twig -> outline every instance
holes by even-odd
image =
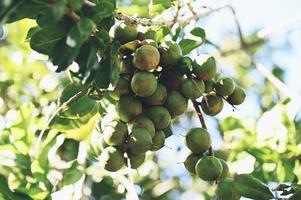
[[[46,130],[56,115],[58,115],[60,111],[61,111],[71,103],[77,99],[85,95],[89,92],[92,87],[89,85],[87,85],[80,91],[73,96],[71,97],[58,108],[50,117],[47,121],[45,126],[43,130],[41,130],[40,134],[39,132],[39,136],[37,140],[36,145],[34,149],[34,154],[36,155],[38,151],[42,138]]]
[[[281,81],[264,67],[261,63],[253,61],[252,63],[261,74],[270,82],[281,92],[288,97],[292,99],[299,100],[301,100],[301,95],[296,94],[295,92],[291,90],[288,86]]]
[[[192,100],[193,105],[196,112],[200,121],[202,128],[207,130],[207,128],[204,118],[200,109],[199,106],[198,102],[194,100]],[[210,156],[214,156],[214,154],[212,146],[210,146],[208,150]]]
[[[66,7],[65,10],[65,12],[67,15],[68,16],[73,20],[76,22],[80,20],[80,16],[78,16],[75,12],[70,9]]]
[[[163,26],[170,24],[172,24],[167,22],[161,21],[156,21],[149,19],[143,18],[139,18],[131,16],[126,15],[120,12],[116,12],[116,16],[115,14],[116,19],[123,21],[129,24],[139,24],[143,26],[150,26],[154,25]]]

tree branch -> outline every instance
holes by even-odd
[[[203,116],[201,111],[199,107],[199,103],[197,101],[193,100],[192,101],[193,105],[198,117],[201,124],[202,128],[207,130],[207,127]],[[210,156],[214,156],[214,154],[212,146],[210,146],[208,150]]]
[[[36,145],[34,149],[34,154],[36,155],[39,149],[40,144],[43,136],[46,130],[49,126],[52,121],[56,115],[58,115],[60,111],[61,111],[71,103],[81,97],[85,95],[89,92],[92,87],[93,86],[87,85],[84,88],[73,96],[71,97],[58,108],[50,117],[47,121],[44,129],[42,130],[41,131],[37,140]]]

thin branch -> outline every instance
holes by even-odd
[[[115,18],[121,21],[123,21],[129,24],[139,24],[143,26],[150,26],[154,25],[163,26],[170,25],[173,23],[171,22],[167,23],[169,22],[160,21],[156,21],[149,19],[143,18],[139,18],[131,16],[126,15],[120,12],[116,12]]]
[[[197,101],[193,100],[192,101],[193,105],[195,110],[197,114],[202,127],[202,128],[207,130],[207,128],[204,118],[200,109],[199,104]],[[214,154],[212,146],[210,146],[208,150],[210,156],[214,156]]]
[[[34,149],[35,154],[37,154],[42,138],[45,133],[46,129],[47,129],[54,118],[57,115],[65,108],[71,103],[81,97],[85,95],[89,92],[92,87],[89,85],[87,85],[80,91],[73,96],[71,97],[58,108],[50,117],[47,121],[45,126],[43,130],[39,133],[39,136],[37,140],[36,145]]]
[[[292,90],[285,84],[281,81],[269,71],[264,67],[264,65],[258,62],[254,62],[253,60],[253,64],[260,73],[270,82],[281,92],[288,97],[292,99],[299,100],[301,100],[301,95],[296,94],[293,90]]]

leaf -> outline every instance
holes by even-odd
[[[91,134],[95,126],[96,121],[99,119],[99,115],[97,114],[90,118],[90,119],[87,123],[83,125],[78,128],[74,129],[69,129],[65,131],[64,136],[67,138],[73,139],[79,141],[85,141],[90,140]]]
[[[65,0],[55,0],[53,4],[51,9],[52,11],[53,17],[55,21],[59,21],[64,16],[65,12],[65,7],[67,3],[67,1]]]
[[[83,167],[77,162],[73,162],[72,166],[67,170],[65,172],[61,183],[62,185],[62,186],[74,184],[79,180],[80,180],[80,178],[84,176]]]
[[[32,199],[30,198],[26,195],[25,194],[21,194],[14,192],[11,191],[8,186],[6,178],[4,176],[0,175],[0,193],[5,199],[6,200],[28,200]]]
[[[84,42],[88,39],[95,27],[93,21],[88,18],[84,17],[81,17],[79,22],[76,23],[70,31],[67,38],[66,42],[69,47],[76,48],[80,47]]]
[[[170,34],[171,33],[169,28],[165,26],[161,27],[157,32],[156,30],[156,41],[162,42],[163,40],[164,42],[164,37]]]
[[[29,31],[35,31],[31,38],[30,43],[31,48],[36,51],[43,54],[49,55],[52,50],[53,52],[53,50],[55,46],[58,42],[63,42],[61,41],[67,34],[67,33],[61,26],[57,25],[49,25],[42,28],[42,29],[38,31],[36,29],[38,28],[32,29],[34,30],[30,29]]]
[[[152,0],[149,7],[149,12],[151,15],[155,15],[159,14],[165,10],[171,7],[172,5],[172,1],[170,0]]]
[[[98,3],[93,9],[94,13],[95,13],[92,18],[95,23],[98,24],[104,19],[109,17],[112,16],[115,10],[115,7],[113,3],[109,1],[105,1]]]
[[[67,107],[62,110],[59,114],[61,116],[72,119],[76,119],[85,115],[91,112],[95,106],[96,105],[96,101],[90,98],[86,95],[85,95],[75,99],[67,105]],[[83,91],[85,86],[73,83],[71,83],[65,87],[59,98],[58,102],[60,106],[64,103],[66,102],[75,95],[82,91]]]
[[[66,44],[65,39],[63,39],[56,43],[49,56],[49,58],[53,64],[58,66],[58,69],[57,67],[56,72],[60,72],[64,70],[70,65],[71,65],[73,61],[74,61],[78,54],[80,49],[80,46],[73,48],[70,47]]]
[[[26,37],[25,41],[26,39],[26,41],[30,41],[31,37],[36,33],[42,29],[38,26],[34,26],[36,27],[31,27],[28,31]]]
[[[266,200],[271,199],[273,198],[273,194],[271,192],[268,187],[259,180],[248,174],[239,174],[241,175],[236,175],[234,178],[234,186],[240,195],[251,199],[260,200]]]
[[[87,71],[88,70],[94,68],[92,69],[96,69],[98,66],[98,61],[97,52],[98,50],[96,46],[91,42],[93,41],[88,41],[90,42],[85,43],[81,48],[77,58],[76,57],[76,62],[78,63],[80,70],[79,68],[78,74],[82,74],[84,75]]]
[[[179,44],[182,50],[184,56],[185,55],[189,53],[194,49],[197,48],[205,42],[206,36],[205,32],[202,28],[196,27],[198,28],[195,28],[183,39],[179,42]]]

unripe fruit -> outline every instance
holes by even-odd
[[[122,44],[135,40],[137,37],[138,33],[136,25],[133,25],[121,23],[115,30],[114,37],[117,40]]]
[[[175,65],[174,72],[176,75],[181,76],[185,75],[185,74],[189,73],[192,68],[192,61],[190,57],[184,56],[186,57],[182,57],[179,62]]]
[[[233,180],[227,179],[220,181],[218,184],[216,191],[217,200],[238,200],[240,199],[240,195],[235,191]]]
[[[133,60],[134,64],[138,69],[148,71],[155,69],[158,65],[160,60],[160,55],[158,49],[151,45],[144,45],[139,48],[136,51],[134,55],[134,59]]]
[[[142,72],[142,71],[134,74],[131,81],[131,87],[134,93],[139,96],[142,97],[146,97],[150,96],[155,93],[155,92],[157,88],[157,82],[156,78],[152,73],[148,72]]]
[[[119,118],[121,120],[125,122],[129,122],[132,119],[136,117],[142,113],[142,105],[140,101],[136,98],[133,97],[129,95],[124,95],[126,96],[122,96],[116,105],[116,111]]]
[[[163,105],[165,102],[167,98],[167,91],[164,85],[160,83],[158,83],[156,91],[150,96],[143,99],[143,101],[145,104],[154,106],[157,105]]]
[[[154,106],[147,109],[146,113],[148,117],[152,120],[155,126],[155,128],[160,130],[165,128],[170,124],[171,118],[169,111],[164,107],[160,106]]]
[[[166,138],[170,137],[173,133],[171,126],[171,123],[165,128],[161,130],[164,132],[165,136],[165,138]]]
[[[211,139],[209,134],[207,130],[202,128],[191,128],[186,135],[185,140],[185,142],[188,148],[193,152],[198,154],[202,154],[208,150],[211,145]]]
[[[223,159],[219,159],[223,167],[222,173],[220,177],[219,176],[219,180],[221,180],[226,179],[229,175],[230,174],[228,165],[227,164]]]
[[[141,42],[142,47],[144,45],[150,45],[156,48],[157,50],[158,46],[157,42],[153,41],[155,40],[150,39],[146,39],[142,41]]]
[[[131,75],[135,72],[136,68],[134,66],[133,61],[133,57],[131,56],[127,56],[126,58],[121,61],[120,66],[120,74],[127,74]]]
[[[188,100],[179,93],[180,92],[175,91],[171,91],[168,95],[165,105],[169,111],[172,117],[175,117],[182,114],[187,110],[188,104]]]
[[[218,97],[214,92],[211,92],[203,98],[201,103],[201,107],[205,114],[212,116],[214,116],[221,112],[221,111],[223,107],[223,102],[222,98]]]
[[[112,172],[117,171],[123,167],[124,163],[124,157],[122,152],[114,147],[110,146],[110,147],[105,148],[102,152],[100,156],[100,161],[104,166],[105,169]]]
[[[107,144],[114,146],[119,146],[123,145],[125,140],[128,133],[127,125],[125,123],[121,122],[115,122],[117,121],[113,122],[109,125],[104,128],[104,139]]]
[[[205,88],[204,82],[201,80],[187,79],[185,80],[184,81],[182,87],[182,92],[186,98],[193,100],[197,99],[197,98],[201,97],[204,92]]]
[[[184,162],[184,165],[185,167],[190,173],[195,174],[196,174],[195,167],[196,167],[196,163],[201,159],[202,155],[200,154],[191,153],[186,159]]]
[[[137,155],[128,153],[128,158],[130,162],[130,166],[132,169],[136,169],[145,161],[145,157],[146,157],[145,153]],[[126,164],[128,167],[128,162],[127,158],[125,162]]]
[[[153,138],[152,139],[153,144],[151,149],[152,151],[156,151],[162,148],[163,146],[164,148],[165,140],[165,135],[163,131],[159,130],[157,130]]]
[[[184,79],[182,76],[178,76],[174,74],[169,74],[167,78],[166,76],[166,79],[162,80],[165,82],[163,82],[165,86],[168,91],[176,90],[180,90],[182,86]]]
[[[116,100],[119,100],[121,96],[126,95],[124,94],[129,94],[131,92],[130,81],[124,78],[120,77],[118,80],[118,81],[114,89],[111,94],[112,98]]]
[[[133,129],[132,132],[129,137],[128,142],[128,148],[131,153],[135,155],[141,154],[151,149],[152,145],[152,138],[147,130],[139,128],[135,129]]]
[[[232,105],[240,105],[245,99],[246,95],[244,91],[241,87],[237,86],[235,86],[235,88],[232,94],[231,94],[227,97],[227,101]]]
[[[212,156],[204,156],[197,162],[195,170],[196,170],[196,174],[202,179],[206,181],[213,181],[218,179],[222,173],[222,165],[219,159],[216,158]]]
[[[217,71],[215,59],[212,57],[210,57],[201,65],[200,66],[197,62],[193,62],[193,71],[194,73],[199,79],[204,80],[209,80],[213,78],[216,74],[216,70]]]
[[[155,134],[155,127],[153,122],[147,117],[143,116],[140,116],[136,118],[132,121],[132,128],[131,128],[132,130],[135,129],[139,128],[147,130],[148,132],[151,136],[152,138]]]
[[[180,46],[176,43],[172,44],[171,44],[167,50],[162,50],[161,54],[161,58],[160,63],[163,67],[165,67],[169,68],[173,66],[179,62],[182,56],[182,51]]]
[[[208,81],[204,81],[205,87],[205,93],[207,93],[207,94],[213,91],[214,87],[214,82],[211,80],[206,80]]]
[[[217,95],[222,96],[227,96],[233,93],[234,89],[235,89],[235,85],[233,80],[232,78],[225,77],[218,79],[216,82],[214,87]]]

